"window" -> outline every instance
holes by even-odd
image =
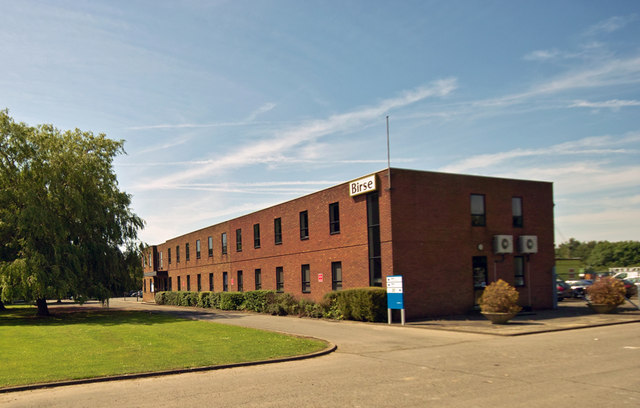
[[[255,269],[255,290],[261,290],[262,286],[261,281],[261,269]]]
[[[161,252],[163,251],[159,252],[159,259],[160,269],[164,268],[163,267],[163,252]]]
[[[186,243],[185,246],[185,260],[188,261],[190,260],[190,247],[189,243]]]
[[[180,291],[181,291],[181,278],[179,275],[177,278],[177,290]]]
[[[186,277],[186,281],[187,291],[190,291],[191,288],[190,283],[190,275],[187,275]]]
[[[253,228],[254,236],[254,248],[260,248],[260,225],[258,224],[254,224]]]
[[[338,202],[330,204],[329,205],[330,230],[330,234],[339,234],[340,232],[339,208],[339,203]]]
[[[201,274],[197,274],[197,291],[200,292],[202,288],[201,285]]]
[[[180,249],[179,245],[177,246],[176,247],[176,263],[180,263]]]
[[[167,255],[168,261],[169,266],[171,263],[171,248],[167,248],[167,252],[168,256]]]
[[[301,274],[302,292],[305,293],[310,293],[310,268],[308,264],[305,264],[301,266]]]
[[[274,219],[274,241],[276,245],[278,245],[282,243],[282,231],[281,218],[278,218]]]
[[[149,253],[149,258],[148,256],[149,262],[149,267],[150,267],[154,266],[152,264],[152,255],[153,254]]]
[[[237,290],[240,292],[244,291],[243,290],[243,272],[244,271],[241,270],[237,271]]]
[[[222,255],[227,254],[227,236],[226,232],[221,234],[221,239]]]
[[[169,277],[168,280],[168,289],[166,290],[171,291],[172,291],[172,277]]]
[[[525,286],[525,276],[524,257],[520,256],[514,256],[514,282],[516,287]]]
[[[472,194],[470,199],[471,209],[471,221],[472,226],[486,226],[485,203],[485,196],[477,194]]]
[[[201,257],[201,247],[200,240],[196,240],[196,259],[200,259]]]
[[[342,271],[341,262],[332,262],[331,264],[332,278],[332,290],[335,291],[342,290]]]
[[[147,279],[143,280],[143,285],[144,283],[143,290],[146,294],[146,280]]]
[[[213,292],[214,290],[214,284],[213,277],[213,273],[209,273],[209,291]]]
[[[240,229],[236,229],[236,250],[237,252],[241,252],[242,250],[242,230]]]
[[[211,236],[209,236],[208,239],[208,257],[213,257],[213,241]]]
[[[523,222],[522,201],[522,197],[512,197],[512,211],[513,223],[513,227],[523,227]]]
[[[228,274],[227,272],[223,272],[223,291],[226,292],[228,291]]]
[[[309,238],[308,214],[308,213],[305,209],[305,211],[300,212],[299,216],[300,224],[300,238],[301,240],[305,240]]]
[[[382,286],[381,250],[380,226],[379,207],[379,197],[377,192],[367,194],[367,215],[368,237],[369,265],[369,272],[370,286]]]
[[[276,291],[279,292],[283,292],[284,288],[284,278],[283,267],[276,267]]]

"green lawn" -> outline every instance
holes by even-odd
[[[0,387],[130,373],[144,372],[270,359],[279,357],[305,354],[326,348],[325,342],[257,330],[200,321],[186,320],[159,313],[102,310],[62,313],[58,309],[55,316],[47,318],[35,318],[35,308],[8,306],[8,310],[0,313]]]

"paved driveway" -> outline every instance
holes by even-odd
[[[329,355],[309,360],[133,380],[64,387],[0,395],[0,406],[21,407],[65,407],[72,406],[95,407],[196,407],[426,407],[539,407],[575,405],[582,407],[639,406],[640,350],[640,323],[635,323],[512,337],[407,327],[269,316],[238,313],[202,313],[196,311],[165,307],[161,309],[204,319],[324,338],[338,345],[337,351]],[[156,310],[161,307],[137,304],[135,308],[151,308]],[[122,302],[112,302],[112,307],[122,307]]]

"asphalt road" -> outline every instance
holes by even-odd
[[[511,337],[406,327],[243,314],[186,313],[196,317],[241,325],[319,337],[337,344],[337,351],[326,356],[308,360],[141,379],[61,387],[0,395],[0,407],[322,407],[538,407],[577,406],[582,407],[640,407],[640,323],[636,323]],[[123,306],[117,302],[111,306]]]

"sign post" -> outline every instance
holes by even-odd
[[[387,295],[388,317],[388,324],[392,324],[392,309],[401,309],[401,324],[405,326],[405,314],[403,294],[403,281],[401,275],[395,275],[393,276],[389,276],[386,278],[387,282]]]

